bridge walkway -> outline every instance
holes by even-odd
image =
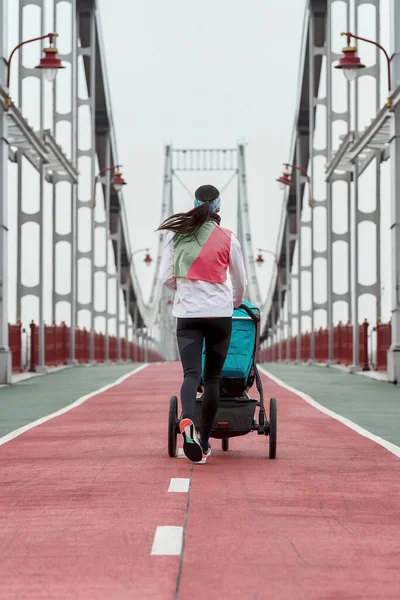
[[[262,375],[266,396],[278,398],[278,451],[276,460],[269,460],[267,439],[254,433],[231,440],[229,452],[223,452],[214,439],[212,456],[206,465],[192,465],[184,458],[167,457],[167,419],[169,395],[178,392],[182,373],[180,364],[125,365],[72,368],[0,389],[0,556],[1,574],[0,599],[138,599],[215,599],[262,600],[273,596],[277,600],[343,598],[398,599],[400,595],[399,561],[400,551],[400,405],[398,388],[331,369],[270,364]]]

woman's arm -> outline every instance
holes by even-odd
[[[174,276],[173,262],[174,258],[173,239],[173,232],[168,232],[166,239],[162,260],[160,268],[160,274],[159,276],[162,283],[164,285],[171,290],[174,291],[177,289],[176,283],[176,279]]]
[[[234,308],[238,308],[244,299],[247,283],[246,273],[242,251],[240,244],[236,236],[232,233],[231,241],[230,258],[229,267],[233,290],[233,298]]]

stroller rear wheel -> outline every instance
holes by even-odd
[[[177,453],[177,445],[178,423],[178,400],[176,396],[172,396],[170,399],[169,409],[168,432],[168,453],[170,457],[176,457]]]
[[[269,445],[269,459],[276,459],[277,431],[277,402],[275,398],[270,398],[270,410]]]
[[[221,446],[223,451],[228,451],[229,447],[229,438],[223,438],[221,441]]]

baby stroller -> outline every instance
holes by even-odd
[[[244,435],[255,430],[260,435],[269,436],[269,459],[276,459],[277,429],[277,402],[274,397],[269,400],[269,421],[265,412],[262,382],[256,365],[260,333],[260,310],[245,300],[242,305],[233,312],[232,333],[228,353],[223,367],[220,385],[220,403],[210,436],[221,440],[222,450],[227,451],[229,447],[229,438]],[[177,438],[179,431],[178,406],[178,400],[176,396],[170,397],[168,433],[168,455],[174,458],[177,454]],[[197,397],[195,425],[199,429],[202,399],[203,395]],[[255,381],[259,396],[259,401],[250,398],[248,392],[252,387]],[[203,356],[202,363],[204,376],[205,350],[203,347]],[[259,407],[258,423],[255,418],[256,407]],[[198,392],[202,394],[203,380]]]

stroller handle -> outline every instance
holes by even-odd
[[[253,313],[251,309],[247,306],[243,304],[242,304],[237,308],[242,309],[250,316],[250,318],[255,322],[259,322],[260,320],[260,316]]]

